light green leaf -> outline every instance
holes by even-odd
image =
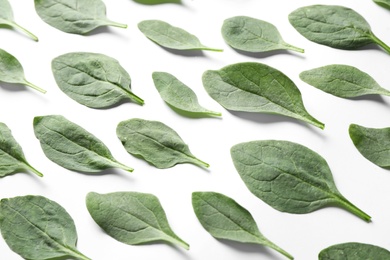
[[[369,260],[390,259],[390,252],[383,248],[376,246],[368,244],[358,243],[353,242],[349,243],[346,243],[334,245],[327,248],[321,251],[319,255],[319,260]]]
[[[390,0],[373,0],[375,3],[387,9],[390,9]]]

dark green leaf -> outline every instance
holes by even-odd
[[[320,252],[319,256],[319,260],[376,260],[383,259],[381,260],[390,259],[390,252],[383,248],[376,246],[368,244],[358,243],[350,242],[352,243],[346,243],[334,245],[325,249]]]
[[[390,9],[390,0],[373,0],[375,3],[385,8]]]

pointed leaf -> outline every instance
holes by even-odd
[[[131,90],[131,80],[130,76],[120,64],[117,60],[102,54],[94,53],[88,53],[81,52],[77,53],[67,53],[52,60],[52,71],[58,86],[61,90],[71,98],[83,105],[94,108],[103,108],[111,106],[125,99],[129,99],[141,104],[145,103],[142,99],[135,95]]]
[[[170,227],[164,211],[157,197],[151,194],[132,192],[120,192],[105,194],[101,194],[90,192],[87,196],[86,201],[87,209],[94,220],[108,235],[121,242],[131,245],[135,245],[158,241],[166,241],[170,243],[178,245],[188,250],[190,246],[177,236]]]
[[[76,124],[59,115],[51,115],[47,116],[34,117],[34,129],[35,135],[40,142],[45,155],[52,161],[65,168],[75,171],[88,172],[92,173],[101,171],[110,168],[120,168],[127,171],[132,172],[133,169],[116,161],[109,150],[103,142],[87,131]]]
[[[319,260],[359,260],[390,259],[390,251],[380,247],[368,244],[359,243],[353,242],[349,242],[351,243],[346,243],[334,245],[327,248],[321,251],[319,255]]]
[[[135,156],[140,157],[158,168],[162,169],[169,168],[182,163],[190,163],[204,167],[209,167],[208,164],[196,158],[190,151],[188,147],[175,131],[163,123],[156,121],[149,121],[141,119],[130,119],[119,123],[117,127],[117,135],[127,152]]]
[[[194,192],[192,195],[192,203],[195,214],[202,225],[211,235],[217,238],[231,240],[239,242],[260,244],[271,248],[279,252],[288,258],[293,260],[293,257],[285,251],[274,244],[262,235],[259,230],[255,221],[249,211],[248,211],[232,199],[222,194],[213,192]]]
[[[239,63],[227,66],[217,71],[206,71],[203,75],[203,85],[211,97],[227,109],[236,111],[257,112],[280,114],[298,119],[323,129],[324,125],[309,114],[304,107],[300,91],[292,81],[285,75],[281,72],[264,64],[246,62],[248,63]]]
[[[332,174],[326,161],[318,154],[304,146],[292,142],[284,141],[267,140],[265,141],[254,141],[235,145],[231,149],[231,155],[235,166],[242,179],[250,191],[256,196],[272,207],[280,211],[289,213],[302,214],[311,212],[327,206],[336,205],[350,211],[367,222],[372,218],[359,209],[342,196],[335,185]]]
[[[390,10],[390,0],[373,0],[375,3],[385,8]]]
[[[226,43],[236,49],[249,52],[263,52],[275,50],[283,50],[281,49],[291,50],[303,53],[304,50],[291,45],[285,42],[277,29],[273,24],[253,18],[245,16],[237,16],[225,20],[222,29],[222,35]]]

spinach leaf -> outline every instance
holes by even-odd
[[[373,259],[371,260],[378,259],[390,259],[390,252],[383,248],[376,246],[368,244],[359,243],[353,242],[349,242],[351,243],[346,243],[334,245],[327,248],[321,251],[319,255],[319,260],[366,260]]]
[[[255,221],[249,211],[248,211],[232,199],[222,194],[213,192],[194,192],[192,195],[192,203],[195,214],[202,225],[213,237],[223,239],[231,240],[246,243],[253,243],[263,245],[271,248],[286,256],[288,259],[294,259],[291,255],[264,237],[260,232]]]
[[[181,2],[181,0],[134,0],[135,2],[146,5],[154,5],[168,3],[173,3],[180,4]]]
[[[390,54],[390,47],[375,36],[366,20],[359,14],[353,10],[342,6],[322,5],[313,5],[300,8],[296,10],[289,15],[290,22],[296,30],[309,40],[321,44],[334,48],[349,50],[354,50],[372,43],[380,45],[384,50]]]
[[[217,116],[221,116],[221,113],[208,110],[202,107],[198,102],[197,96],[189,87],[184,84],[171,74],[163,72],[154,72],[152,76],[154,81],[155,86],[160,94],[163,100],[171,106],[179,110],[192,114],[200,115]]]
[[[32,39],[35,41],[38,41],[38,38],[33,34],[15,22],[14,20],[12,8],[8,0],[0,0],[0,25],[7,25],[20,30],[22,31]]]
[[[390,128],[374,129],[376,128],[368,128],[355,124],[351,124],[349,128],[349,133],[350,137],[358,151],[367,159],[373,163],[381,167],[386,168],[390,168]]]
[[[106,233],[115,239],[126,244],[135,245],[158,241],[166,241],[170,243],[178,245],[188,250],[190,246],[177,236],[170,227],[164,210],[157,197],[151,194],[132,192],[120,192],[105,194],[100,194],[93,192],[89,192],[86,198],[87,209],[94,220]]]
[[[225,20],[222,27],[222,36],[227,44],[236,49],[249,52],[263,52],[282,49],[291,50],[302,53],[304,52],[304,50],[291,45],[284,41],[276,27],[272,24],[268,22],[245,16],[237,16]]]
[[[343,98],[349,98],[372,94],[380,94],[390,96],[390,91],[383,88],[368,74],[354,67],[345,65],[330,65],[322,67],[302,72],[300,75],[301,80],[317,88],[335,96]]]
[[[76,247],[77,239],[77,234],[73,219],[71,217],[65,209],[55,202],[41,196],[30,196],[17,197],[6,199],[2,199],[0,203],[0,229],[3,237],[11,249],[25,259],[34,260],[49,260],[61,258],[69,258],[83,260],[90,259],[78,251]]]
[[[300,91],[292,81],[285,75],[281,72],[264,64],[247,62],[248,63],[239,63],[227,66],[217,71],[206,71],[203,75],[203,84],[206,90],[211,97],[227,109],[236,111],[259,112],[279,114],[298,119],[323,129],[325,125],[309,115],[304,106]]]
[[[71,1],[65,0],[34,0],[36,12],[41,18],[44,21],[48,24],[66,33],[79,34],[85,34],[101,26],[112,26],[122,28],[127,28],[127,25],[114,22],[106,18],[106,5],[100,0],[75,0]]]
[[[139,104],[144,104],[143,100],[134,94],[131,90],[131,80],[130,76],[120,64],[117,60],[102,54],[94,53],[76,52],[78,53],[68,53],[55,58],[52,62],[52,70],[56,81],[61,90],[71,98],[83,105],[94,108],[103,108],[111,106],[125,99],[129,99]]]
[[[180,28],[171,25],[163,21],[157,20],[146,20],[139,23],[138,26],[139,30],[148,38],[159,45],[167,48],[181,50],[205,50],[221,52],[224,50],[220,49],[210,48],[205,46],[201,43],[197,37]]]
[[[46,93],[46,91],[33,84],[25,79],[24,71],[22,66],[20,63],[14,56],[7,52],[2,49],[0,49],[0,81],[2,82],[27,85],[32,88],[41,92],[42,93]]]
[[[349,211],[366,221],[369,222],[371,217],[364,213],[345,198],[338,190],[335,185],[332,174],[326,161],[318,154],[304,146],[294,143],[286,141],[267,140],[265,141],[254,141],[235,145],[231,149],[231,155],[235,166],[242,179],[250,191],[256,196],[272,207],[280,211],[289,213],[302,214],[311,212],[330,205],[336,205]]]
[[[10,129],[4,123],[0,123],[0,178],[17,172],[26,170],[31,171],[42,178],[43,174],[30,165],[27,161],[25,157],[22,149],[20,145],[16,141],[12,135]]]
[[[59,115],[51,115],[47,116],[43,116],[35,117],[33,122],[35,135],[40,141],[42,149],[47,157],[54,162],[63,167],[74,171],[89,172],[99,172],[105,169],[112,168],[119,168],[131,172],[133,171],[133,169],[116,161],[107,147],[99,139],[76,124]]]
[[[390,9],[390,0],[373,0],[375,3],[385,8]]]
[[[169,168],[182,163],[190,163],[207,168],[210,165],[198,159],[190,152],[189,148],[175,131],[163,123],[156,121],[149,121],[141,119],[130,119],[119,123],[116,131],[118,137],[127,151],[128,153],[141,158],[158,168],[162,169]]]

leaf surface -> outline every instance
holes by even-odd
[[[319,255],[319,260],[365,260],[386,259],[390,259],[390,252],[383,248],[374,245],[352,242],[346,243],[334,245],[327,248],[321,251]]]
[[[375,3],[385,8],[390,10],[390,0],[373,0]]]

